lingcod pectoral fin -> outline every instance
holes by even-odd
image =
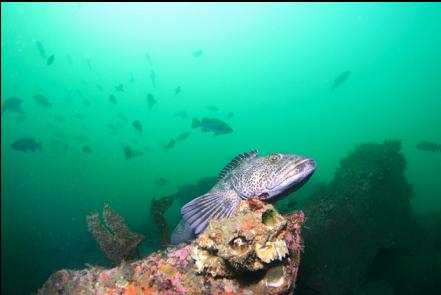
[[[230,217],[240,201],[239,197],[234,198],[228,197],[221,193],[208,193],[193,200],[182,207],[181,213],[185,221],[195,230],[195,234],[201,233],[208,225],[209,220]]]

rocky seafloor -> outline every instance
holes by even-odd
[[[293,293],[303,246],[301,230],[304,219],[303,212],[299,211],[282,216],[272,206],[255,199],[242,202],[233,216],[227,219],[210,221],[208,228],[189,244],[185,243],[156,252],[146,258],[132,262],[123,262],[117,267],[110,269],[91,266],[81,270],[62,269],[52,274],[37,294],[208,294],[282,294]]]

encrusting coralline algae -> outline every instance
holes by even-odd
[[[229,218],[210,221],[208,228],[189,244],[184,243],[153,254],[144,259],[129,263],[123,262],[120,266],[110,269],[91,267],[81,270],[73,270],[63,269],[52,274],[37,294],[58,294],[62,293],[85,294],[284,294],[292,292],[296,281],[301,252],[303,248],[301,229],[304,219],[303,212],[299,211],[283,216],[276,211],[273,206],[256,199],[250,199],[241,202],[235,214]]]

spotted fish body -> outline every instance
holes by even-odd
[[[266,202],[271,202],[294,191],[302,186],[314,172],[316,167],[315,161],[311,159],[292,154],[273,154],[266,156],[259,156],[258,151],[254,150],[247,153],[241,154],[234,158],[219,174],[218,181],[209,192],[193,200],[182,207],[181,212],[186,226],[192,229],[194,234],[200,234],[208,225],[209,220],[214,219],[225,218],[231,216],[241,201],[251,198],[257,198]],[[172,236],[172,243],[179,242],[180,239]],[[181,228],[186,227],[181,224]]]

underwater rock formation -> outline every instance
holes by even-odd
[[[405,176],[406,160],[400,151],[401,143],[395,139],[379,144],[371,143],[359,145],[345,158],[341,160],[340,167],[336,170],[334,178],[330,183],[319,188],[313,196],[306,201],[302,209],[309,218],[306,224],[308,230],[303,232],[306,246],[299,274],[299,287],[298,294],[360,294],[367,279],[367,275],[375,258],[382,249],[389,248],[403,242],[408,243],[412,238],[408,230],[411,215],[410,199],[413,195],[413,191]]]
[[[286,220],[274,210],[268,207],[262,210],[264,206],[260,201],[254,200],[251,204],[256,207],[262,212],[258,214],[247,214],[249,211],[249,204],[245,202],[239,207],[235,215],[231,218],[230,222],[226,223],[221,220],[215,220],[209,224],[209,230],[204,232],[197,238],[195,247],[192,248],[192,256],[195,261],[195,265],[198,272],[208,273],[214,276],[226,276],[234,274],[234,272],[255,271],[263,269],[267,263],[277,260],[282,260],[288,253],[287,245],[285,241],[286,227]]]
[[[91,267],[81,270],[60,270],[51,275],[37,294],[48,294],[72,293],[79,294],[282,294],[293,293],[303,244],[300,234],[304,218],[303,212],[295,212],[283,217],[270,205],[253,199],[242,202],[235,215],[228,219],[211,221],[208,228],[195,240],[190,244],[183,243],[178,246],[157,252],[144,259],[130,263],[123,263],[118,267],[110,269]]]
[[[123,218],[119,215],[107,204],[105,204],[103,214],[104,224],[101,224],[100,217],[98,212],[87,216],[88,230],[95,239],[106,256],[118,266],[122,261],[126,261],[134,259],[138,257],[138,246],[144,238],[144,236],[131,231],[125,223]]]

